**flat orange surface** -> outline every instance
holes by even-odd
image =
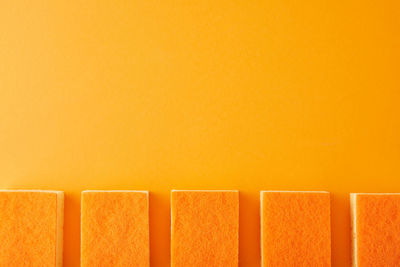
[[[0,266],[20,267],[31,266],[56,267],[57,226],[57,194],[53,193],[33,192],[14,192],[0,191]]]
[[[331,258],[330,195],[326,193],[274,192],[262,192],[262,208],[261,212],[262,232],[262,266],[269,267],[292,266],[315,266],[326,267],[331,266]]]
[[[239,238],[239,193],[234,191],[206,191],[172,191],[171,196],[171,267],[185,267],[189,266],[198,267],[233,267],[238,266]]]
[[[125,189],[150,191],[150,239],[152,267],[169,267],[170,260],[170,189],[240,189],[240,267],[260,267],[260,233],[259,190],[324,190],[332,193],[332,264],[336,267],[349,267],[351,260],[351,244],[349,202],[349,192],[400,192],[400,104],[400,33],[400,0],[301,1],[289,0],[243,1],[221,0],[205,0],[53,1],[2,0],[0,6],[0,188],[35,188],[65,190],[65,230],[64,267],[77,267],[80,261],[80,193],[87,189]]]
[[[361,194],[356,197],[356,213],[357,257],[356,259],[358,266],[373,267],[378,267],[399,266],[400,262],[400,195],[365,195]]]
[[[86,191],[82,193],[82,223],[81,236],[82,240],[81,255],[81,267],[101,266],[108,267],[113,266],[117,267],[136,266],[144,267],[149,266],[150,262],[149,247],[149,219],[148,196],[147,192],[112,192]]]

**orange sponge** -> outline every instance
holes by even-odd
[[[57,191],[23,190],[0,190],[0,266],[42,266],[46,267],[55,266],[62,266],[63,232],[63,217],[64,197],[63,192]]]
[[[94,266],[98,267],[105,266],[121,267],[132,266],[145,267],[150,265],[149,250],[149,224],[148,195],[148,191],[84,191],[82,194],[81,227],[81,266],[84,267]]]
[[[330,221],[330,194],[325,192],[274,191],[261,191],[261,214],[262,266],[331,266],[331,244]]]
[[[351,194],[351,203],[353,234],[353,266],[371,266],[375,267],[400,266],[400,194],[366,194],[360,193],[358,194]]]
[[[171,194],[171,222],[172,226],[171,241],[171,258],[172,267],[215,267],[220,266],[227,267],[238,266],[239,204],[239,195],[238,191],[186,191],[174,190]]]

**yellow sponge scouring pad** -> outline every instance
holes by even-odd
[[[353,266],[370,266],[377,267],[400,266],[400,193],[382,193],[378,194],[368,193],[355,193],[350,196],[351,204],[353,243]]]
[[[238,191],[229,191],[173,190],[171,194],[171,261],[172,267],[220,267],[238,267],[239,220],[239,195]]]
[[[23,190],[0,190],[0,266],[34,266],[47,267],[54,266],[58,267],[62,266],[63,236],[63,222],[64,196],[63,192],[59,191]]]
[[[331,266],[331,237],[330,214],[330,194],[326,192],[300,191],[261,191],[261,235],[262,257],[262,266]]]
[[[149,248],[149,222],[148,191],[82,191],[81,228],[81,267],[93,267],[110,266],[117,267],[136,266],[145,267],[150,265]]]

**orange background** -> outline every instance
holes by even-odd
[[[80,191],[86,189],[147,189],[151,191],[151,266],[169,266],[169,189],[241,189],[240,266],[259,266],[259,189],[327,190],[332,193],[333,266],[350,266],[349,192],[378,192],[400,191],[400,103],[400,5],[398,1],[297,1],[93,1],[2,1],[0,8],[0,187],[5,188],[33,188],[66,190],[64,266],[79,266],[79,221]]]

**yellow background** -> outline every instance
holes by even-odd
[[[350,266],[350,252],[348,192],[400,192],[400,76],[400,5],[398,1],[250,1],[16,1],[0,0],[0,187],[5,188],[33,188],[65,190],[65,267],[79,266],[79,241],[80,191],[86,189],[147,189],[151,191],[151,266],[169,266],[169,189],[241,189],[240,266],[259,266],[259,189],[329,190],[332,194],[333,266]]]

